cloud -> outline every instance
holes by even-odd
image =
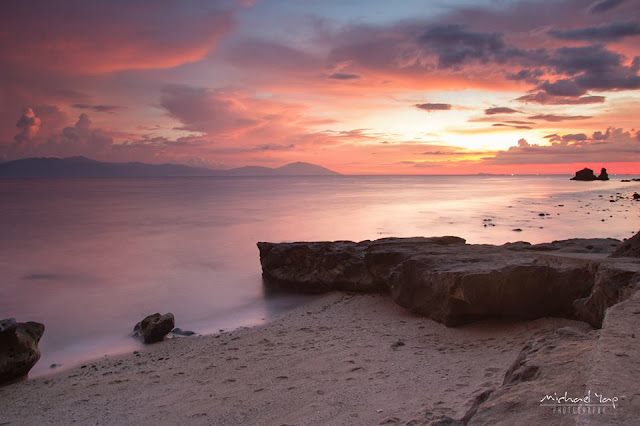
[[[588,12],[593,14],[602,13],[606,12],[614,8],[624,2],[626,0],[599,0],[594,3],[588,8]]]
[[[506,120],[505,123],[521,125],[533,124],[537,124],[535,122],[518,120]]]
[[[234,65],[238,67],[250,69],[253,74],[257,68],[262,73],[271,71],[276,72],[280,75],[285,74],[302,73],[306,75],[310,73],[318,72],[323,66],[321,60],[308,52],[303,50],[272,41],[259,39],[243,39],[229,45],[225,50],[225,57]]]
[[[359,79],[361,75],[355,74],[347,73],[335,72],[337,73],[333,73],[328,76],[329,79],[344,80],[348,80]]]
[[[515,100],[526,103],[535,103],[545,105],[576,105],[587,104],[602,103],[606,100],[604,96],[591,96],[569,97],[556,96],[543,92],[537,92],[521,96]]]
[[[110,105],[100,105],[102,104],[94,105],[77,103],[72,105],[73,108],[80,109],[86,109],[91,110],[95,112],[105,112],[110,113],[124,109],[126,108],[122,106]]]
[[[423,103],[421,104],[415,104],[414,106],[419,109],[425,111],[430,112],[434,111],[451,110],[452,106],[451,104],[441,103]]]
[[[555,38],[565,40],[586,41],[590,42],[615,41],[627,37],[636,36],[640,35],[640,23],[636,22],[628,21],[626,22],[617,22],[604,25],[587,27],[578,29],[564,30],[553,29],[548,31],[548,34]]]
[[[41,120],[35,114],[32,108],[28,107],[24,109],[22,116],[19,119],[16,125],[20,130],[18,134],[13,138],[17,143],[21,143],[31,141],[40,129],[41,124]]]
[[[529,83],[536,84],[540,83],[540,77],[544,76],[544,71],[537,69],[522,69],[515,73],[506,73],[506,79],[508,80],[521,81],[525,81]]]
[[[534,120],[541,120],[551,122],[556,122],[576,120],[582,120],[592,118],[589,116],[573,115],[565,115],[543,114],[531,116],[530,115],[529,119]]]
[[[580,96],[586,93],[587,89],[581,87],[574,81],[567,79],[562,79],[551,83],[548,81],[546,81],[539,86],[543,90],[549,95],[555,96],[576,97]]]
[[[507,48],[501,33],[482,33],[469,31],[462,25],[447,24],[443,25],[435,25],[425,31],[418,39],[420,43],[428,49],[434,50],[438,57],[438,66],[442,68],[449,68],[460,65],[466,62],[473,61],[488,62],[499,58],[507,53]]]
[[[505,127],[519,129],[532,129],[532,127],[527,125],[517,125],[502,123],[495,123],[491,125],[494,127]]]
[[[277,140],[279,144],[303,144],[302,138],[307,137],[308,131],[299,123],[309,119],[302,114],[304,107],[263,97],[256,97],[252,92],[233,88],[202,88],[186,86],[168,86],[163,89],[160,104],[170,116],[183,123],[178,129],[198,133],[219,144],[265,144],[265,141]]]
[[[519,113],[520,111],[507,107],[493,107],[484,110],[485,115],[506,114]]]
[[[637,74],[638,70],[635,59],[629,67],[623,64],[624,57],[620,54],[607,49],[600,45],[591,45],[579,47],[567,47],[556,49],[547,62],[559,74],[565,74],[567,78],[558,80],[552,83],[546,81],[539,87],[550,95],[571,96],[579,96],[590,90],[604,91],[609,90],[633,90],[640,89],[640,78]]]
[[[605,132],[596,132],[590,137],[584,133],[569,134],[563,135],[550,135],[551,145],[530,144],[524,139],[519,140],[517,146],[510,147],[507,151],[498,151],[494,157],[487,157],[482,160],[482,164],[551,164],[574,163],[596,163],[603,164],[617,162],[628,162],[631,155],[637,155],[640,149],[639,141],[630,132],[620,128],[610,128]]]
[[[66,6],[47,0],[34,0],[27,2],[12,1],[0,2],[0,26],[2,33],[0,40],[0,56],[3,62],[19,67],[40,68],[76,73],[103,73],[124,70],[135,70],[168,68],[202,59],[216,46],[219,39],[231,29],[232,15],[229,4],[219,1],[206,1],[177,2],[169,0],[112,1],[88,0],[70,3]]]

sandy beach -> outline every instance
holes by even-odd
[[[452,329],[423,317],[415,316],[397,305],[386,295],[358,295],[330,293],[265,325],[211,336],[170,339],[150,346],[136,353],[106,358],[48,376],[29,380],[0,388],[0,425],[84,424],[109,425],[124,424],[299,425],[354,424],[429,424],[446,416],[461,418],[477,394],[501,384],[505,373],[528,339],[569,325],[582,329],[589,328],[586,324],[564,319],[549,318],[532,321],[484,321]]]

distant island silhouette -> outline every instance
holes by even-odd
[[[135,162],[124,163],[104,162],[94,160],[81,156],[62,158],[26,158],[0,163],[0,178],[97,178],[120,177],[185,177],[208,176],[320,176],[339,175],[339,173],[318,165],[302,162],[290,163],[280,167],[273,168],[258,166],[249,166],[224,170],[219,170],[175,164],[150,164]]]

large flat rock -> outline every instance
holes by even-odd
[[[620,241],[612,239],[575,239],[535,245],[523,242],[506,244],[502,246],[465,244],[463,239],[456,237],[435,237],[431,238],[387,238],[374,241],[353,242],[347,241],[330,242],[258,243],[265,285],[294,291],[316,293],[336,290],[362,292],[388,292],[396,303],[414,312],[451,326],[488,318],[507,318],[530,319],[552,316],[581,319],[599,328],[606,308],[629,297],[640,278],[640,260],[627,258],[614,259],[607,257],[621,245]]]

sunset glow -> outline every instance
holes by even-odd
[[[428,2],[413,0],[393,5],[389,2],[256,0],[122,1],[35,2],[5,1],[0,6],[0,73],[3,82],[0,94],[0,159],[82,156],[113,162],[177,163],[221,169],[250,165],[278,166],[295,161],[313,162],[345,174],[452,174],[485,173],[532,174],[571,173],[584,167],[607,168],[614,174],[640,174],[640,4],[637,0],[617,1],[569,0],[556,1],[522,0]]]

